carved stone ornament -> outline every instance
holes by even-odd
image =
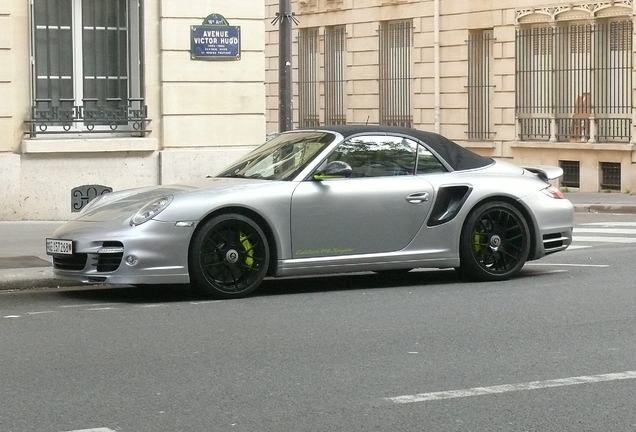
[[[296,0],[299,6],[299,13],[313,13],[330,11],[342,9],[345,5],[344,0]]]
[[[79,212],[92,200],[102,195],[113,192],[113,188],[111,187],[100,185],[93,184],[89,185],[84,185],[71,189],[71,212]]]
[[[298,0],[298,3],[301,9],[308,9],[315,8],[317,5],[317,0]]]
[[[517,24],[535,22],[554,22],[560,20],[561,16],[571,19],[592,19],[598,17],[599,15],[606,16],[610,15],[615,16],[631,16],[633,9],[633,0],[607,0],[603,1],[573,2],[566,5],[561,5],[538,7],[521,8],[515,10],[515,21]],[[613,13],[605,14],[603,12],[611,8]]]

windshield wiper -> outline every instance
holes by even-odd
[[[227,173],[229,174],[224,174],[216,177],[227,178],[245,178],[247,177],[243,174],[235,173]]]

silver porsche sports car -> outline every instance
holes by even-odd
[[[406,128],[352,125],[289,131],[276,136],[217,175],[183,184],[135,189],[106,194],[88,204],[78,217],[62,226],[46,242],[47,253],[53,256],[54,271],[60,278],[119,284],[189,284],[211,298],[238,298],[254,292],[265,276],[280,277],[314,274],[369,271],[391,274],[418,268],[454,268],[470,279],[496,281],[515,277],[526,262],[567,248],[572,238],[573,206],[549,181],[563,175],[560,167],[522,167],[478,155],[439,135]]]

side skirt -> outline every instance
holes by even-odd
[[[322,257],[279,260],[275,277],[283,277],[316,274],[343,273],[369,271],[377,271],[406,268],[454,268],[459,266],[459,255],[454,253],[452,257],[448,251],[430,251],[425,254],[404,253],[400,254],[379,254],[349,255],[334,257]],[[439,256],[443,254],[448,256]]]

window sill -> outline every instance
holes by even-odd
[[[104,138],[50,139],[24,139],[21,143],[21,150],[23,154],[62,153],[92,153],[115,152],[150,152],[158,150],[158,141],[154,138],[120,138]]]
[[[629,143],[599,143],[577,142],[558,142],[536,141],[516,141],[511,143],[511,147],[516,148],[532,148],[541,149],[564,150],[602,150],[619,151],[632,152],[636,150],[636,145]]]
[[[482,149],[492,149],[496,148],[495,143],[494,141],[477,140],[471,141],[473,140],[462,140],[464,141],[460,141],[464,147],[471,149],[471,148]]]

